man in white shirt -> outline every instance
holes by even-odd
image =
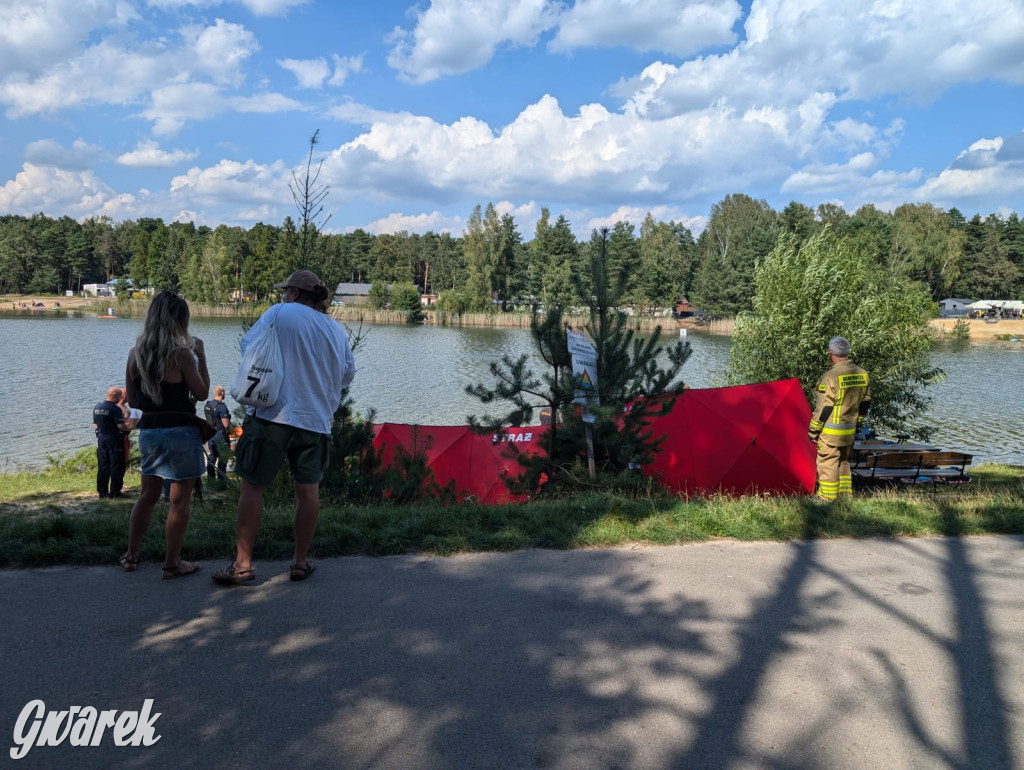
[[[241,351],[259,337],[265,324],[275,323],[283,361],[284,380],[276,402],[268,407],[250,408],[235,452],[235,471],[242,479],[238,510],[236,560],[226,569],[212,575],[216,583],[231,585],[255,580],[251,554],[262,516],[264,488],[271,483],[286,459],[292,472],[296,497],[295,549],[290,571],[291,580],[303,580],[315,570],[308,556],[319,513],[319,484],[330,461],[331,420],[355,374],[354,359],[343,327],[327,314],[328,291],[312,271],[298,270],[274,288],[283,289],[281,303],[265,313],[241,340]]]

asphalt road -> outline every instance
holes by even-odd
[[[219,589],[209,578],[213,563],[197,576],[164,582],[155,563],[128,575],[113,567],[0,572],[0,766],[58,768],[588,768],[1024,768],[1024,537],[709,544],[565,552],[539,551],[458,556],[324,559],[308,582],[289,583],[286,563],[259,563],[257,585]],[[35,746],[17,763],[8,754],[19,746],[16,723],[30,700],[52,709],[140,710],[152,698],[154,745],[117,747],[109,729],[97,746]]]

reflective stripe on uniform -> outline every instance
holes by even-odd
[[[821,432],[825,435],[830,435],[839,436],[854,435],[856,431],[856,423],[827,423]]]
[[[828,500],[835,500],[839,493],[839,482],[828,482],[819,480],[818,485],[818,495]]]

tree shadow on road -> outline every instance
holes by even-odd
[[[813,538],[827,512],[808,502],[805,540],[784,544],[710,543],[698,546],[577,551],[534,551],[449,558],[407,556],[326,560],[308,583],[290,583],[285,565],[261,563],[258,586],[220,589],[203,577],[163,582],[152,567],[131,575],[114,570],[24,572],[2,575],[11,597],[9,625],[0,635],[9,669],[1,723],[10,726],[27,700],[43,697],[50,709],[75,705],[136,710],[153,697],[162,739],[152,747],[35,748],[26,766],[125,767],[244,765],[251,767],[761,767],[852,766],[858,757],[829,742],[864,708],[875,709],[911,744],[901,759],[957,767],[1010,767],[1013,760],[999,649],[981,581],[1020,579],[1019,567],[1008,561],[999,565],[1005,574],[980,574],[965,540],[857,541],[880,553],[872,570],[849,569],[833,543]],[[919,647],[937,660],[948,659],[959,739],[937,730],[944,722],[922,716],[931,690],[904,668]],[[919,617],[913,601],[942,590],[951,600],[949,628],[934,628]],[[893,587],[894,559],[913,566],[914,588]],[[68,581],[89,580],[87,599],[72,601]],[[40,603],[16,586],[31,584],[60,601]],[[865,607],[870,616],[860,637],[849,609]],[[849,684],[857,678],[874,688],[866,695]],[[813,681],[797,682],[792,672],[805,672]],[[832,678],[843,686],[834,692],[823,685]],[[765,712],[782,706],[777,723]]]

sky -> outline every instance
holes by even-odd
[[[328,190],[326,232],[449,232],[459,236],[477,204],[513,214],[525,241],[531,238],[542,207],[566,216],[579,237],[623,219],[639,225],[647,214],[703,231],[713,205],[735,192],[766,199],[778,211],[794,200],[812,207],[835,202],[851,213],[867,202],[888,211],[908,201],[958,208],[966,215],[1024,213],[1024,0],[497,0],[344,0],[0,0],[0,214],[192,221],[201,226],[278,224],[298,214],[290,187],[303,175],[311,135],[319,130],[315,159]]]

